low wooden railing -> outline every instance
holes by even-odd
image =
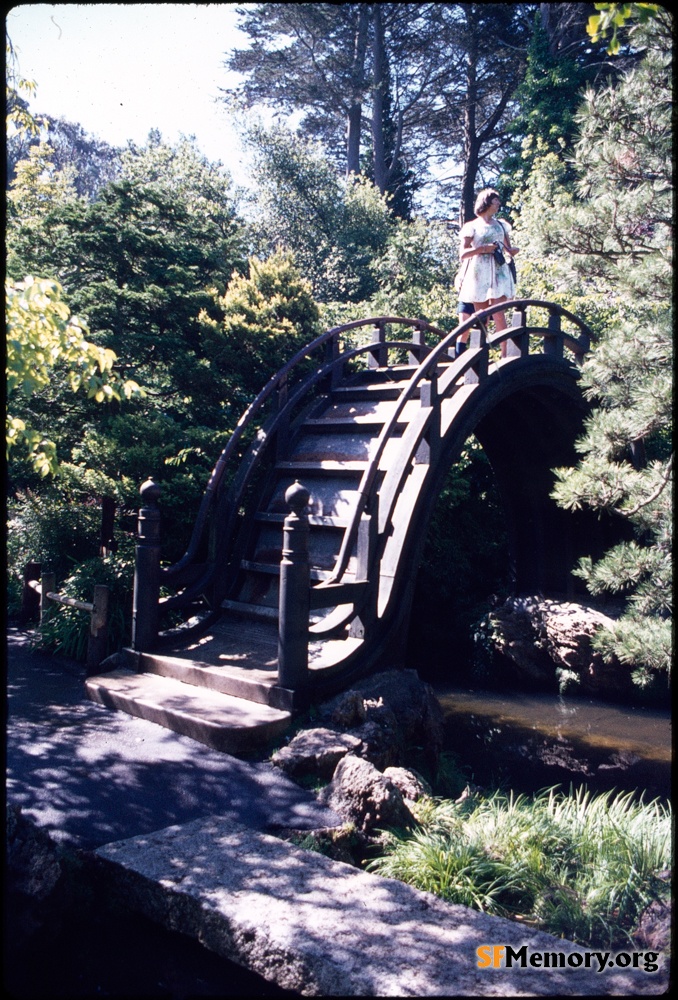
[[[88,673],[98,666],[106,656],[107,652],[109,609],[109,588],[104,585],[95,585],[92,603],[82,601],[57,592],[55,573],[47,572],[34,579],[27,579],[24,584],[40,597],[40,621],[43,625],[47,619],[52,604],[69,606],[89,613],[90,617],[86,663],[86,669]]]

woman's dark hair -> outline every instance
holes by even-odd
[[[476,199],[474,207],[474,211],[477,216],[489,208],[494,198],[501,200],[500,196],[496,190],[490,188],[486,188],[479,193]]]

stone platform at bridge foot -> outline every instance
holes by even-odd
[[[477,947],[484,945],[527,946],[527,955],[543,952],[572,955],[585,949],[543,933],[531,933],[518,924],[450,904],[394,880],[377,877],[216,816],[103,846],[96,851],[96,865],[105,889],[129,907],[175,931],[194,937],[209,949],[302,996],[434,996],[649,995],[666,991],[669,973],[661,964],[658,973],[616,968],[579,967],[478,969]]]

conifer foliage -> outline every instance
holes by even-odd
[[[671,281],[672,216],[671,173],[671,86],[670,47],[661,23],[637,29],[635,43],[645,51],[642,62],[613,85],[588,93],[579,117],[580,136],[573,161],[579,179],[575,191],[556,195],[535,236],[547,247],[566,246],[572,271],[587,285],[607,294],[616,311],[616,320],[609,325],[583,369],[583,390],[595,406],[577,447],[582,457],[576,469],[559,469],[555,495],[560,505],[573,510],[583,506],[611,512],[631,524],[636,537],[613,548],[599,561],[583,560],[577,571],[593,594],[614,593],[627,597],[625,614],[613,628],[596,636],[596,644],[607,660],[617,659],[633,668],[635,681],[645,686],[659,670],[669,670],[671,653],[672,511],[671,395],[672,390]]]

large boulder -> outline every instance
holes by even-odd
[[[321,727],[299,732],[288,745],[275,752],[270,761],[293,778],[298,778],[308,775],[330,780],[339,761],[350,752],[361,750],[362,744],[358,737],[326,728]]]
[[[475,628],[476,656],[478,663],[489,657],[508,666],[519,679],[532,682],[542,688],[567,690],[577,686],[583,693],[596,695],[619,694],[633,689],[630,669],[618,663],[606,664],[592,646],[592,638],[599,629],[613,625],[617,609],[602,609],[591,604],[557,600],[536,596],[509,598],[504,604],[488,613]]]
[[[672,901],[654,900],[645,910],[641,916],[638,927],[633,936],[636,945],[639,949],[657,951],[669,955],[671,948]]]
[[[408,827],[413,821],[413,816],[407,807],[397,786],[368,761],[361,758],[350,755],[343,758],[337,766],[332,781],[319,795],[320,802],[339,814],[345,821],[353,824],[358,832],[364,835],[371,833],[375,828],[392,827]]]
[[[429,768],[435,773],[443,746],[444,726],[444,713],[430,685],[422,682],[414,669],[387,671],[373,675],[355,684],[352,690],[321,707],[321,715],[330,718],[342,718],[348,723],[346,729],[361,740],[362,748],[357,753],[380,769],[399,766],[404,762],[408,747],[419,746],[424,747]]]
[[[400,792],[406,805],[418,802],[423,796],[432,796],[432,789],[422,776],[411,770],[401,767],[387,767],[383,773],[384,777],[391,781]]]
[[[271,762],[295,779],[308,775],[330,779],[339,761],[349,753],[370,762],[380,771],[404,764],[410,747],[423,747],[430,770],[435,774],[443,744],[444,714],[431,687],[420,680],[415,670],[392,670],[370,677],[318,707],[319,721],[323,724],[299,733],[284,747],[272,755]]]
[[[46,832],[37,827],[33,822],[22,814],[20,805],[7,804],[6,855],[8,883],[10,888],[41,903],[53,892],[62,875],[62,864],[57,847]]]

